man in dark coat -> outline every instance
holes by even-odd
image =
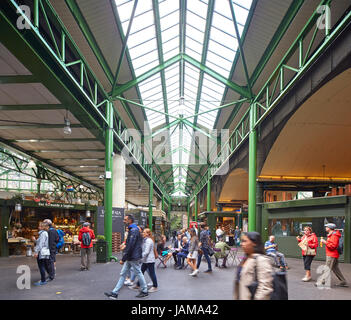
[[[143,240],[138,226],[134,223],[134,219],[132,215],[128,215],[124,217],[124,222],[128,227],[128,235],[120,264],[124,266],[123,267],[119,279],[114,289],[110,292],[103,293],[108,297],[112,299],[117,299],[120,290],[124,285],[124,281],[131,268],[138,278],[140,283],[141,291],[136,297],[140,298],[148,296],[148,291],[146,282],[143,273],[141,272],[142,244]]]

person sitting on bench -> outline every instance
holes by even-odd
[[[181,250],[177,255],[177,268],[175,269],[182,269],[184,266],[184,262],[189,252],[189,247],[188,238],[184,236],[182,239],[182,246]]]
[[[272,235],[269,237],[269,241],[266,241],[265,243],[265,247],[266,255],[273,257],[276,265],[280,267],[280,269],[284,270],[287,269],[287,265],[285,261],[285,257],[283,253],[279,252],[278,252],[277,248],[278,248],[277,244],[275,242],[275,237],[276,236]]]

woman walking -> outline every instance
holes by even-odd
[[[256,232],[247,232],[242,235],[241,242],[241,246],[245,252],[245,257],[238,267],[237,271],[237,275],[235,283],[234,295],[234,299],[239,300],[269,300],[273,291],[273,286],[272,267],[269,259],[264,254],[264,246],[262,242],[260,234]]]
[[[296,237],[297,241],[298,241],[299,245],[303,247],[302,252],[305,272],[306,272],[305,276],[302,280],[302,281],[307,282],[311,280],[311,264],[316,254],[316,250],[318,246],[318,240],[316,235],[312,232],[312,228],[308,226],[304,228],[304,234],[302,238],[298,237]]]
[[[198,238],[196,235],[196,231],[193,229],[191,229],[190,232],[191,240],[190,238],[189,251],[187,258],[187,262],[190,266],[192,268],[193,272],[188,275],[195,276],[196,276],[199,271],[197,268],[197,264],[196,261],[198,256],[199,242]]]
[[[156,292],[158,289],[158,285],[155,270],[155,262],[154,245],[154,241],[153,239],[151,230],[147,228],[145,228],[142,233],[144,238],[144,240],[142,248],[142,263],[143,261],[141,268],[142,273],[144,274],[147,269],[153,284],[153,286],[148,290],[149,294],[151,292]],[[136,289],[140,288],[139,287],[139,281],[136,286],[132,286],[131,288]]]
[[[49,269],[50,271],[50,254],[48,236],[48,231],[49,227],[48,223],[40,222],[38,227],[39,231],[39,236],[37,240],[33,237],[36,244],[34,249],[35,253],[34,255],[37,259],[38,267],[40,272],[41,278],[41,280],[33,284],[39,286],[47,284],[46,276],[46,272],[50,274]]]

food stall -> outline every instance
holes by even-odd
[[[234,230],[237,225],[242,228],[244,222],[247,217],[247,212],[242,212],[242,210],[237,210],[233,211],[206,211],[199,214],[198,218],[199,222],[203,222],[207,224],[211,233],[211,237],[214,242],[216,238],[216,228],[220,225],[224,225],[226,238],[226,242],[230,245],[234,245]]]
[[[96,207],[82,205],[62,203],[55,203],[39,202],[27,200],[23,200],[19,210],[15,206],[14,202],[10,200],[0,200],[1,212],[1,249],[0,256],[17,255],[29,255],[34,248],[33,236],[37,239],[39,230],[38,229],[39,222],[49,218],[54,224],[57,229],[61,229],[65,234],[64,238],[65,242],[65,246],[60,251],[64,253],[79,252],[78,235],[81,226],[84,221],[90,221],[94,229]],[[87,217],[87,210],[90,211]]]

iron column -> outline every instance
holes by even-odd
[[[197,196],[196,194],[194,199],[195,203],[195,210],[194,208],[195,214],[195,218],[194,218],[197,223],[198,208],[198,205]]]
[[[153,201],[153,183],[152,178],[150,178],[149,187],[149,228],[152,232],[152,223],[153,207],[152,209]],[[151,168],[151,172],[150,177],[152,177],[152,165]]]
[[[256,108],[254,103],[250,107],[250,123],[249,146],[249,179],[248,202],[248,232],[256,231],[256,175],[257,165],[256,161],[257,149],[257,132],[255,128],[256,116]]]
[[[211,211],[211,185],[210,170],[208,173],[207,191],[207,211]]]
[[[108,246],[108,257],[112,257],[112,192],[112,177],[113,145],[113,107],[111,102],[106,103],[106,110],[108,126],[106,129],[105,140],[105,181],[104,204],[104,228],[105,238],[107,242]]]

